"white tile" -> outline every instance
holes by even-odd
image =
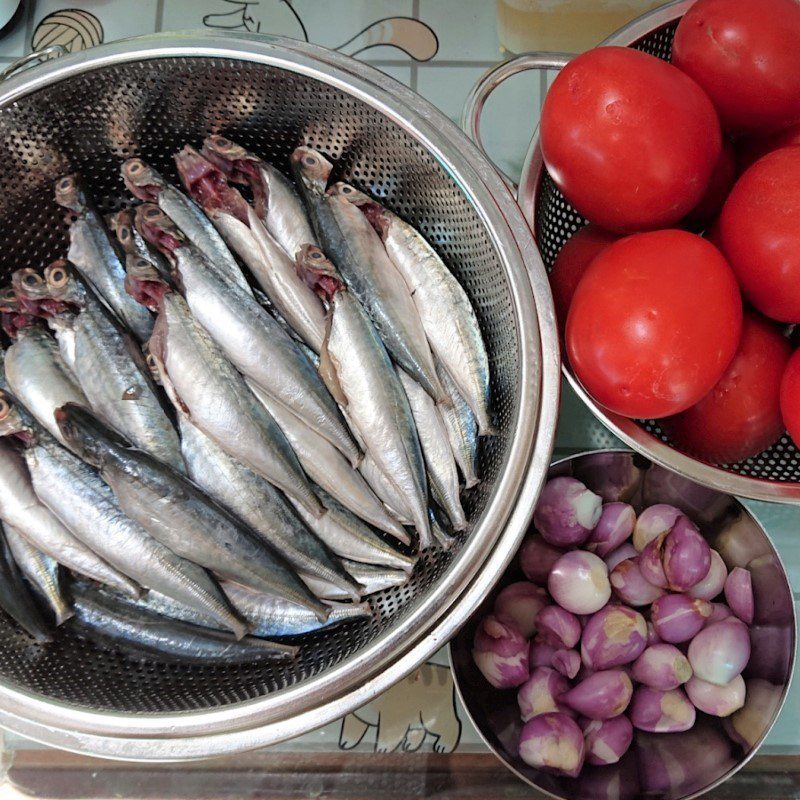
[[[163,30],[215,27],[224,32],[224,28],[281,35],[301,39],[305,38],[304,27],[309,41],[353,55],[358,51],[369,54],[369,59],[408,60],[407,54],[396,47],[375,45],[389,40],[402,42],[408,35],[415,37],[414,24],[399,20],[393,25],[384,21],[392,17],[410,17],[412,12],[412,0],[329,0],[323,3],[318,0],[294,0],[291,7],[281,0],[253,0],[249,3],[235,0],[164,0]]]
[[[500,47],[496,30],[496,5],[494,0],[481,0],[477,2],[463,2],[463,0],[420,0],[419,18],[430,26],[435,32],[439,40],[439,52],[436,59],[470,61],[474,60],[495,61],[501,57]]]
[[[34,42],[36,38],[36,28],[46,17],[54,12],[75,10],[91,15],[100,23],[102,40],[106,42],[129,37],[155,32],[157,0],[137,0],[135,6],[128,0],[111,0],[84,2],[76,9],[76,4],[57,0],[37,0],[34,16]],[[83,36],[95,36],[87,24],[81,25],[79,20],[71,22],[68,15],[62,22],[61,41],[67,43],[70,38],[76,41]],[[53,30],[48,33],[52,39],[58,31]]]
[[[375,65],[373,64],[372,66],[407,86],[410,86],[411,80],[411,67],[402,64],[394,65],[389,65],[383,64]]]
[[[26,15],[23,10],[21,17],[11,31],[8,32],[0,41],[0,57],[5,58],[17,58],[22,56],[26,51]]]
[[[540,94],[538,74],[524,73],[510,79],[499,87],[489,99],[485,107],[481,129],[482,137],[487,150],[498,166],[517,180],[530,140],[538,120]],[[463,105],[469,91],[486,70],[479,67],[450,67],[427,65],[419,65],[417,90],[454,121],[459,122]]]

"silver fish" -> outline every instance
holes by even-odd
[[[150,204],[144,204],[137,212],[137,225],[147,239],[160,247],[173,265],[181,291],[194,317],[205,329],[231,362],[243,375],[286,408],[306,422],[349,459],[354,466],[360,461],[360,453],[352,439],[336,404],[311,363],[297,344],[251,294],[227,283],[200,251],[187,242],[161,210]]]
[[[126,258],[131,255],[149,261],[162,274],[166,276],[169,274],[169,266],[165,259],[156,249],[149,245],[136,229],[134,224],[135,210],[130,208],[126,208],[108,216],[107,221],[108,228],[114,233],[121,248],[125,254]]]
[[[54,410],[68,401],[88,406],[89,402],[80,388],[75,377],[60,355],[59,347],[53,338],[45,329],[38,326],[31,326],[19,330],[17,341],[6,350],[4,363],[6,380],[11,391],[49,433],[61,442],[65,444],[54,418]]]
[[[159,314],[155,330],[149,344],[150,352],[159,364],[192,422],[221,446],[228,454],[304,504],[314,515],[320,515],[325,511],[312,490],[292,449],[279,427],[247,386],[242,376],[225,357],[202,326],[195,320],[185,300],[160,284],[158,302]]]
[[[427,510],[427,485],[422,454],[409,403],[384,346],[356,297],[345,288],[332,264],[318,248],[305,246],[297,262],[306,279],[324,295],[329,306],[330,323],[320,366],[321,374],[338,387],[337,394],[343,397],[346,403],[348,417],[355,427],[369,452],[400,493],[407,498],[423,549],[431,543]]]
[[[185,414],[178,412],[182,449],[190,477],[211,497],[250,526],[252,530],[278,551],[295,570],[316,576],[334,584],[351,599],[357,599],[360,594],[359,587],[354,583],[337,558],[301,521],[278,490],[262,478],[230,457],[212,440],[191,423]]]
[[[451,399],[451,405],[441,407],[441,413],[448,435],[456,462],[464,478],[466,489],[474,487],[480,482],[477,472],[478,428],[476,419],[469,406],[461,395],[447,371],[440,367],[439,373],[443,384]]]
[[[236,189],[228,185],[222,171],[191,148],[187,147],[176,156],[177,167],[186,190],[202,205],[208,216],[226,241],[245,263],[259,284],[283,317],[314,352],[319,353],[325,333],[325,312],[320,300],[298,276],[292,259],[265,227],[256,213]]]
[[[189,661],[213,664],[248,664],[262,658],[290,662],[297,654],[299,648],[248,636],[236,641],[231,634],[165,617],[136,603],[129,602],[117,595],[83,583],[75,582],[72,586],[76,615],[68,624],[77,634],[97,639],[104,644],[129,650],[136,656],[155,653],[159,659],[177,659],[182,663]]]
[[[434,540],[440,549],[448,552],[456,542],[456,538],[447,531],[443,526],[432,508],[429,509],[432,535]]]
[[[185,469],[181,455],[178,436],[157,394],[140,349],[130,336],[108,313],[89,287],[85,286],[63,263],[57,262],[46,269],[45,277],[51,298],[61,303],[64,308],[49,315],[59,341],[68,329],[71,335],[68,339],[74,355],[73,370],[92,409],[136,446],[180,471]]]
[[[490,380],[488,356],[475,312],[462,286],[445,265],[435,250],[415,228],[365,194],[345,183],[338,183],[329,191],[346,199],[360,209],[381,238],[390,259],[404,279],[411,293],[433,353],[451,376],[477,418],[480,436],[495,434],[489,412]]]
[[[416,562],[416,558],[404,555],[386,542],[362,521],[331,497],[320,490],[320,494],[325,500],[328,511],[321,519],[315,519],[293,502],[302,519],[331,550],[343,559],[405,570],[408,574],[412,571]]]
[[[408,573],[403,570],[390,568],[344,560],[343,563],[348,572],[363,586],[363,596],[368,596],[387,589],[405,585],[409,579]],[[336,587],[320,579],[302,575],[303,579],[317,596],[329,601],[336,601],[349,599]]]
[[[405,499],[394,484],[383,471],[369,452],[366,451],[359,470],[375,493],[381,500],[389,513],[402,525],[409,526],[414,525],[412,512]]]
[[[35,492],[44,504],[85,544],[110,564],[148,589],[154,589],[187,605],[196,606],[210,614],[240,639],[247,631],[246,626],[232,613],[219,589],[204,569],[176,554],[152,537],[140,526],[122,513],[113,493],[96,472],[49,437],[42,437],[38,443],[26,449],[25,453]]]
[[[220,235],[198,205],[174,186],[168,183],[154,168],[136,157],[123,162],[121,173],[126,186],[135,197],[146,202],[156,203],[175,223],[189,241],[201,250],[226,280],[239,286],[245,291],[249,291],[249,285],[239,265]]]
[[[291,156],[292,166],[311,216],[317,236],[329,258],[337,265],[349,287],[368,313],[393,359],[425,388],[437,402],[449,402],[436,373],[433,357],[414,301],[402,277],[388,257],[380,239],[363,214],[344,197],[325,194],[325,188],[333,166],[319,152],[301,146]]]
[[[0,517],[20,532],[32,546],[74,571],[100,582],[105,583],[131,596],[138,597],[142,592],[134,582],[103,560],[76,538],[50,510],[39,500],[33,489],[30,476],[23,456],[4,439],[0,443]],[[4,393],[0,398],[0,437],[13,436],[20,428],[20,422]]]
[[[55,197],[57,203],[73,212],[76,216],[69,229],[70,243],[68,258],[95,289],[123,323],[139,341],[145,341],[151,333],[154,321],[150,313],[124,292],[125,269],[111,237],[98,213],[89,204],[76,176],[70,175],[61,178],[56,182]]]
[[[392,518],[359,472],[353,469],[344,456],[318,433],[256,386],[251,386],[254,393],[267,409],[285,433],[307,475],[315,482],[357,516],[407,544],[411,543],[408,535],[401,525]]]
[[[46,602],[53,612],[57,626],[74,614],[62,591],[60,568],[57,561],[34,547],[19,530],[5,522],[2,526],[8,546],[21,572],[35,590]]]
[[[181,557],[189,559],[229,580],[234,580],[255,589],[280,596],[309,608],[322,619],[327,619],[327,609],[316,599],[283,559],[267,547],[257,535],[201,491],[196,485],[180,474],[143,452],[130,447],[82,407],[69,405],[58,410],[57,417],[63,433],[83,458],[97,468],[116,496],[122,511],[165,546]]]
[[[255,210],[268,231],[293,261],[303,244],[318,244],[307,216],[302,202],[291,181],[278,170],[235,143],[218,134],[205,138],[201,151],[202,155],[221,169],[231,181],[248,184],[253,194]]]
[[[398,369],[398,375],[408,398],[419,437],[433,496],[443,507],[456,530],[463,530],[468,526],[461,503],[459,477],[447,430],[438,407],[420,385],[402,370]]]

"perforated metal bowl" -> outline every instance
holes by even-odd
[[[62,633],[53,645],[37,647],[3,615],[0,619],[0,725],[46,743],[97,755],[140,760],[187,759],[232,752],[275,742],[331,721],[373,698],[440,647],[484,596],[517,547],[547,468],[554,435],[559,376],[558,348],[551,300],[543,265],[520,211],[493,169],[454,124],[412,92],[364,64],[316,47],[284,39],[187,34],[141,38],[57,59],[11,79],[0,90],[0,247],[3,277],[21,266],[41,267],[67,251],[66,227],[51,195],[54,178],[70,170],[80,170],[104,213],[130,202],[118,173],[121,160],[138,154],[175,179],[171,155],[187,141],[196,145],[209,133],[223,132],[285,170],[290,152],[302,142],[318,147],[335,159],[335,175],[373,193],[426,234],[465,287],[476,308],[490,357],[497,436],[482,442],[479,461],[482,483],[467,499],[469,530],[448,553],[426,556],[407,586],[374,597],[375,621],[349,623],[332,632],[305,637],[296,665],[202,666],[135,659]]]
[[[584,389],[565,363],[564,372],[573,388],[594,414],[613,434],[636,450],[654,461],[698,482],[731,494],[761,500],[800,503],[800,452],[787,435],[763,453],[734,464],[713,465],[689,456],[674,447],[656,420],[632,420],[612,413],[598,405]],[[524,215],[534,233],[547,269],[551,268],[558,253],[570,236],[586,223],[555,186],[543,163],[537,129],[531,141],[518,188],[508,179],[517,192],[517,198]],[[666,60],[670,58],[672,41],[678,21],[695,0],[677,0],[642,16],[610,37],[602,44],[631,46]],[[572,55],[559,53],[530,53],[517,56],[489,71],[474,87],[464,109],[463,126],[480,144],[480,117],[486,99],[497,86],[512,75],[531,69],[561,69]]]

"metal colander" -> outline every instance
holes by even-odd
[[[370,598],[375,620],[350,622],[333,631],[301,638],[301,654],[294,665],[203,666],[136,658],[62,632],[54,644],[40,647],[0,614],[0,724],[50,744],[117,758],[164,760],[208,756],[267,744],[327,723],[374,697],[439,648],[481,599],[518,546],[548,464],[553,441],[558,393],[558,350],[545,272],[525,222],[493,169],[452,123],[413,93],[367,66],[323,49],[283,39],[191,34],[130,40],[49,62],[10,80],[0,91],[0,247],[3,277],[23,266],[41,267],[67,252],[67,227],[53,199],[53,180],[69,171],[79,170],[103,213],[130,203],[118,171],[123,159],[139,155],[177,182],[171,156],[186,142],[198,145],[207,134],[222,132],[286,171],[291,150],[303,143],[319,148],[335,161],[335,178],[351,181],[416,226],[430,240],[465,287],[477,311],[491,362],[493,406],[499,434],[480,443],[479,468],[483,481],[465,502],[470,528],[448,553],[426,554],[407,585]]]
[[[614,414],[599,406],[583,388],[565,363],[564,371],[571,385],[597,418],[620,439],[652,460],[698,482],[721,491],[755,499],[800,503],[800,453],[793,442],[785,435],[769,449],[753,457],[734,464],[712,465],[689,456],[674,447],[656,420],[633,420]],[[532,139],[517,190],[518,202],[534,233],[547,269],[551,268],[558,253],[570,236],[586,223],[555,186],[543,163],[537,130]],[[695,0],[677,0],[642,16],[606,40],[603,44],[631,46],[665,60],[670,60],[673,38],[678,22]],[[480,113],[488,96],[499,83],[514,74],[529,69],[560,69],[571,58],[569,54],[532,53],[518,56],[490,71],[474,88],[465,108],[464,125],[475,139],[480,142],[479,129]],[[603,441],[600,446],[609,446],[612,441]]]

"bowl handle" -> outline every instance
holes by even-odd
[[[16,73],[36,64],[44,61],[64,55],[68,52],[66,47],[60,44],[54,44],[40,50],[34,51],[12,62],[4,69],[0,73],[0,82],[4,81]]]
[[[514,56],[490,68],[472,88],[465,102],[461,118],[461,127],[476,144],[489,161],[493,163],[485,148],[481,138],[480,125],[484,106],[491,93],[508,78],[524,71],[550,69],[560,70],[573,58],[575,54],[564,53],[530,52]],[[516,194],[517,184],[495,165],[495,167],[511,190]]]

